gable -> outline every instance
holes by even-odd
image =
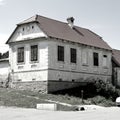
[[[20,25],[17,26],[13,33],[8,40],[7,43],[15,42],[27,40],[38,38],[43,37],[47,37],[47,36],[41,29],[38,25],[37,23],[33,22],[32,23]]]

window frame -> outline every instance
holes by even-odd
[[[70,48],[70,63],[72,63],[76,64],[77,62],[77,49],[75,48]]]
[[[25,63],[25,47],[23,46],[17,48],[17,62],[19,64]],[[21,51],[21,49],[24,49]],[[22,55],[23,57],[21,57]],[[20,49],[20,52],[19,52]],[[20,56],[20,59],[19,56]],[[20,52],[22,52],[20,53]],[[20,55],[19,54],[20,54]]]
[[[34,45],[30,45],[30,62],[38,62],[39,56],[38,45],[36,44],[32,44]],[[31,48],[35,46],[37,46],[37,53],[34,54],[38,57],[35,57],[35,60],[34,57],[33,58],[32,60],[32,57],[33,55],[32,55],[34,51],[33,52],[31,51],[35,49],[34,47],[33,49]]]
[[[104,68],[108,68],[108,64],[107,63],[108,59],[108,55],[104,54],[103,53],[103,58],[102,65]],[[104,65],[104,61],[105,59],[105,64],[107,65]]]
[[[60,62],[64,62],[65,58],[65,50],[64,46],[60,45],[58,45],[57,48],[57,61]]]
[[[98,67],[99,65],[99,53],[97,52],[93,52],[93,66]]]

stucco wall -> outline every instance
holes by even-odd
[[[47,89],[48,71],[47,73],[48,65],[48,46],[46,40],[46,35],[40,28],[37,24],[38,23],[27,23],[29,24],[24,24],[17,27],[10,39],[11,43],[9,45],[9,53],[10,71],[10,77],[12,81],[10,86],[13,88],[35,90],[39,91],[40,89],[43,90],[44,88],[45,92]],[[35,62],[31,62],[30,57],[30,49],[31,45],[38,45],[38,61]],[[24,47],[24,57],[24,63],[17,63],[17,49],[20,47]],[[46,82],[46,83],[44,82],[45,80]],[[42,86],[43,84],[43,87]]]
[[[92,78],[91,77],[96,79],[97,78],[104,80],[104,81],[111,80],[112,71],[111,60],[111,51],[108,51],[103,49],[99,49],[92,47],[81,45],[70,43],[62,41],[50,40],[49,42],[48,57],[49,61],[48,63],[48,67],[49,71],[48,72],[48,77],[49,81],[52,81],[53,83],[56,82],[60,85],[58,82],[62,80],[63,82],[63,83],[67,81],[71,83],[73,79],[76,82],[85,82],[88,78]],[[58,62],[57,57],[57,46],[59,45],[64,46],[65,55],[64,62]],[[74,63],[70,63],[70,48],[76,48],[77,50],[77,62],[75,65]],[[95,52],[99,53],[99,66],[93,66],[93,52]],[[107,55],[107,65],[105,68],[103,65],[103,55]],[[87,52],[87,62],[85,65],[85,59],[84,57]],[[62,85],[60,89],[63,88],[64,88],[62,83],[61,85]],[[50,87],[50,88],[52,92],[52,87]],[[70,83],[67,85],[70,86]],[[54,82],[53,81],[54,79]],[[54,86],[53,87],[54,89]]]
[[[11,44],[10,49],[10,61],[11,69],[11,73],[13,73],[12,75],[12,79],[16,81],[32,81],[33,79],[37,81],[46,80],[47,80],[47,71],[46,71],[48,68],[48,48],[47,41],[42,39],[37,39],[37,40],[30,41],[17,44],[15,43],[16,44]],[[30,46],[33,45],[38,45],[38,61],[36,62],[31,62],[30,59]],[[17,48],[23,46],[24,46],[25,52],[25,59],[24,63],[19,64],[18,62],[17,64]]]

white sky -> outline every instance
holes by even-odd
[[[15,28],[17,23],[18,23],[36,14],[59,20],[65,22],[67,17],[73,16],[75,19],[75,24],[81,27],[83,27],[87,28],[91,30],[102,37],[112,48],[120,49],[119,30],[120,32],[120,13],[119,15],[120,7],[120,0],[0,0],[0,52],[5,52],[8,48],[4,43],[6,42],[8,38]]]

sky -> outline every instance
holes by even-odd
[[[5,43],[9,37],[11,35],[17,24],[28,18],[35,15],[36,14],[61,21],[66,22],[66,18],[73,16],[75,19],[75,25],[86,28],[91,30],[102,37],[104,41],[106,41],[112,48],[116,49],[120,49],[120,42],[119,38],[120,34],[120,0],[0,0],[0,52],[5,52],[8,50],[8,46]]]

